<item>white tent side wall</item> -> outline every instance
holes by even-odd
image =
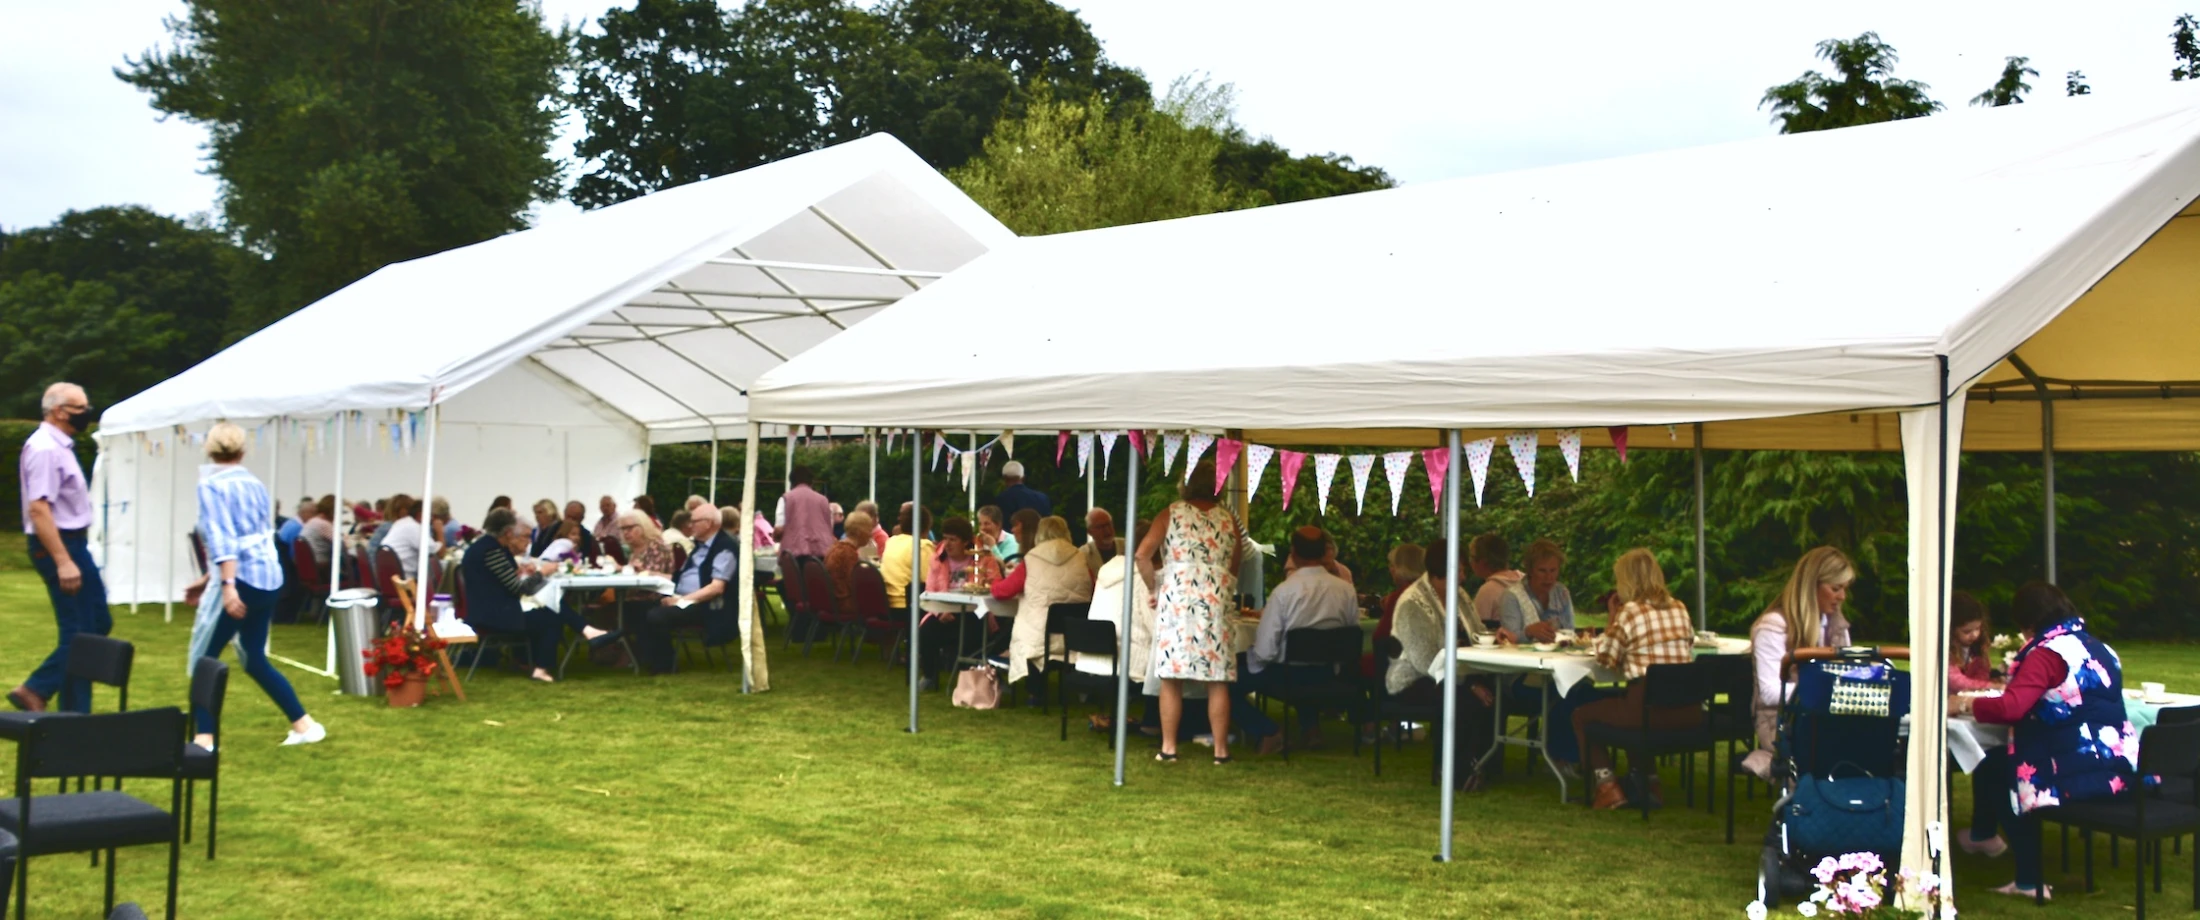
[[[606,493],[623,502],[646,489],[649,444],[646,430],[525,360],[509,367],[444,403],[437,451],[436,494],[449,499],[455,520],[477,526],[494,496],[507,494],[521,508],[539,498],[593,502]],[[188,442],[159,456],[143,453],[132,434],[102,440],[102,458],[91,489],[96,507],[105,494],[105,515],[95,513],[94,551],[104,553],[100,563],[112,604],[176,601],[197,573],[186,536],[196,518],[196,483],[203,456]],[[245,465],[267,484],[287,516],[301,497],[328,494],[334,487],[335,450],[328,419],[302,420],[282,441],[282,461],[275,463],[276,429],[262,420],[235,420],[253,435]],[[348,501],[369,501],[400,492],[417,496],[425,482],[425,430],[409,451],[393,447],[387,434],[363,437],[356,421],[346,436],[344,493]],[[369,420],[403,418],[389,413],[369,412]],[[172,436],[157,432],[145,436],[166,443]],[[187,426],[202,435],[210,421]],[[169,464],[175,465],[174,492],[170,487]]]

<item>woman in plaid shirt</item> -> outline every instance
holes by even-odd
[[[1593,774],[1595,809],[1616,809],[1628,806],[1626,795],[1614,778],[1608,750],[1587,744],[1588,727],[1596,723],[1624,729],[1642,728],[1644,676],[1651,665],[1685,663],[1693,660],[1694,627],[1688,609],[1669,593],[1662,571],[1649,550],[1638,547],[1622,555],[1614,565],[1617,602],[1623,605],[1612,617],[1608,629],[1596,641],[1598,663],[1620,673],[1627,682],[1626,695],[1586,704],[1573,713],[1574,728]],[[1649,709],[1650,729],[1686,729],[1702,721],[1702,711],[1698,706]]]

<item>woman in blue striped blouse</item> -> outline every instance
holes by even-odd
[[[239,638],[245,670],[292,723],[283,745],[310,744],[324,740],[327,730],[308,715],[289,682],[268,660],[266,653],[270,622],[285,581],[275,552],[272,501],[265,486],[242,466],[246,442],[244,430],[233,424],[220,421],[209,430],[204,451],[213,464],[203,468],[198,490],[198,528],[206,544],[208,564],[221,577],[221,616],[216,621],[204,654],[216,658],[233,637]],[[212,715],[200,712],[196,744],[210,749],[213,743]]]

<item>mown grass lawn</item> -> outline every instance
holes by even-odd
[[[1067,744],[1056,740],[1054,720],[1033,710],[958,711],[935,693],[922,702],[923,734],[906,735],[903,672],[879,663],[875,649],[861,664],[776,655],[771,693],[742,697],[737,674],[706,670],[653,680],[579,664],[573,681],[549,687],[483,668],[465,705],[444,697],[412,712],[331,694],[333,681],[292,673],[309,707],[332,731],[321,746],[279,749],[284,720],[252,683],[236,675],[227,722],[221,859],[186,852],[182,916],[251,918],[934,916],[1080,917],[1395,916],[1544,917],[1738,917],[1751,895],[1765,800],[1760,794],[1732,846],[1724,845],[1721,818],[1680,808],[1677,776],[1665,780],[1673,805],[1651,820],[1560,805],[1549,779],[1522,780],[1517,754],[1510,780],[1460,802],[1455,863],[1435,864],[1437,794],[1427,780],[1428,745],[1411,745],[1378,776],[1348,748],[1215,768],[1196,756],[1164,768],[1135,739],[1128,786],[1111,788],[1107,745],[1075,724]],[[187,612],[168,624],[150,607],[118,614],[115,634],[139,645],[134,705],[183,704]],[[11,686],[49,649],[50,611],[12,540],[0,588],[0,678]],[[96,914],[102,876],[79,857],[47,857],[34,865],[31,910],[39,918]],[[1966,917],[2046,916],[1984,892],[2010,878],[2007,861],[1958,860],[1960,902]],[[2127,670],[2181,689],[2200,686],[2200,646],[2124,644]],[[2088,897],[2069,879],[2051,915],[2115,917],[2129,911],[2130,848],[2121,870],[2102,869],[2102,891]],[[122,897],[158,905],[165,855],[148,848],[121,857]],[[319,627],[281,627],[277,651],[311,662],[323,655]],[[2161,906],[2173,910],[2188,897],[2189,862],[2173,857]],[[1958,780],[1959,824],[1968,813],[1967,785]]]

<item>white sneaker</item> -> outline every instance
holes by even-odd
[[[302,732],[294,730],[288,732],[282,746],[313,744],[323,741],[327,736],[326,727],[317,722],[309,721],[309,725],[306,731]]]

